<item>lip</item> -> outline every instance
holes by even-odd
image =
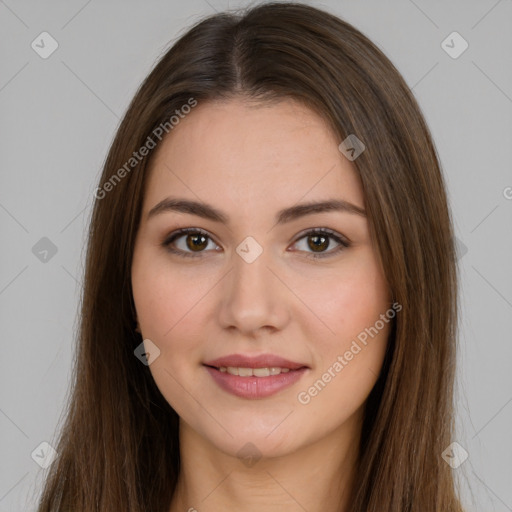
[[[310,369],[305,367],[276,375],[264,377],[241,377],[236,375],[232,375],[226,372],[222,372],[216,368],[209,366],[204,366],[210,375],[220,388],[236,396],[247,399],[262,399],[273,395],[291,386],[299,380]]]
[[[249,399],[262,399],[273,395],[295,384],[310,369],[307,365],[289,360],[272,354],[263,354],[255,356],[248,356],[240,354],[232,354],[203,363],[207,371],[220,388],[238,397]],[[257,368],[275,367],[288,368],[289,372],[263,377],[242,377],[224,372],[220,372],[219,367],[234,367]]]
[[[298,370],[301,368],[309,368],[306,364],[291,361],[276,355],[270,354],[262,354],[255,356],[250,356],[239,354],[234,354],[222,357],[203,363],[204,365],[217,368],[222,367],[234,367],[257,368],[274,367],[287,368],[291,370]]]

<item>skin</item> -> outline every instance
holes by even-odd
[[[142,217],[134,248],[132,283],[138,323],[143,339],[150,339],[161,352],[148,367],[161,393],[180,416],[180,446],[182,466],[177,489],[169,510],[303,511],[346,511],[348,492],[352,487],[364,405],[381,369],[390,327],[388,323],[356,354],[307,404],[299,402],[298,393],[306,391],[342,356],[365,328],[372,326],[391,305],[389,290],[365,216],[339,211],[310,214],[282,225],[275,225],[276,211],[300,203],[340,198],[364,209],[364,192],[354,166],[337,148],[341,141],[317,114],[289,98],[273,105],[252,103],[241,98],[200,104],[156,148],[144,198]],[[210,359],[236,353],[256,355],[269,352],[310,367],[294,385],[269,397],[255,400],[237,397],[219,388],[202,364]],[[147,219],[148,212],[159,202],[170,195],[209,203],[230,217],[227,225],[191,214],[168,211]],[[162,244],[177,228],[200,228],[209,234],[200,250],[188,247],[186,234],[175,240],[173,247],[199,256],[188,258],[170,253]],[[340,244],[330,237],[321,247],[327,258],[307,258],[316,253],[311,238],[301,232],[316,228],[328,228],[350,240],[351,246],[335,253]],[[248,235],[254,238],[264,251],[250,264],[235,251]],[[247,465],[236,453],[249,441],[259,460]]]

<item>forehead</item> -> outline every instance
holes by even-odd
[[[148,178],[144,208],[147,212],[153,204],[170,194],[206,199],[222,207],[232,202],[238,209],[267,208],[277,209],[295,202],[337,196],[364,208],[364,198],[356,168],[338,151],[340,141],[322,118],[309,108],[291,99],[269,104],[254,104],[241,99],[200,103],[163,139],[156,150]]]

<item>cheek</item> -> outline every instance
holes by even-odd
[[[183,269],[178,270],[177,266],[172,266],[165,258],[152,256],[146,251],[142,251],[138,258],[134,260],[132,271],[132,284],[134,300],[138,317],[144,336],[162,344],[164,350],[173,340],[181,338],[181,333],[186,333],[187,337],[191,337],[201,324],[197,318],[201,313],[204,302],[208,293],[214,286],[216,282],[212,273]]]
[[[387,284],[372,255],[360,255],[345,271],[341,270],[324,293],[318,292],[313,299],[321,308],[318,314],[333,332],[327,337],[314,337],[314,333],[310,330],[308,337],[317,340],[314,349],[319,359],[314,373],[303,388],[299,400],[303,407],[319,421],[329,424],[341,423],[362,406],[375,383],[382,366],[393,316],[386,317],[386,313],[391,307]],[[382,321],[381,315],[385,316],[388,321]]]
[[[363,404],[374,385],[381,369],[387,345],[392,315],[385,323],[381,319],[391,307],[387,284],[377,264],[373,254],[360,252],[333,276],[318,287],[309,290],[309,296],[312,304],[316,304],[315,313],[330,330],[322,329],[327,335],[319,336],[320,329],[314,329],[321,324],[317,321],[314,325],[303,323],[303,329],[308,329],[307,338],[313,340],[312,349],[316,355],[315,371],[301,389],[302,393],[298,400],[309,413],[315,415],[327,424],[342,422]]]
[[[164,261],[142,250],[132,267],[132,286],[137,315],[144,339],[149,339],[160,349],[160,354],[149,367],[156,384],[167,401],[181,416],[191,408],[190,397],[184,390],[191,392],[190,370],[195,364],[199,364],[201,347],[204,346],[204,326],[201,317],[204,313],[205,298],[213,285],[207,276],[200,276],[191,272],[179,272]]]
[[[390,298],[388,294],[387,284],[376,263],[375,259],[371,253],[362,251],[356,254],[333,274],[319,276],[313,287],[312,281],[302,282],[301,289],[297,290],[297,295],[306,298],[308,307],[314,312],[318,322],[304,321],[303,328],[308,330],[308,338],[318,343],[315,349],[319,355],[332,359],[333,355],[349,348],[351,341],[375,323],[390,307]],[[328,360],[323,360],[321,364],[326,364]]]

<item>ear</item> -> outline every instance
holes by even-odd
[[[141,333],[141,331],[139,323],[137,319],[136,320],[136,324],[135,331],[139,333]]]

